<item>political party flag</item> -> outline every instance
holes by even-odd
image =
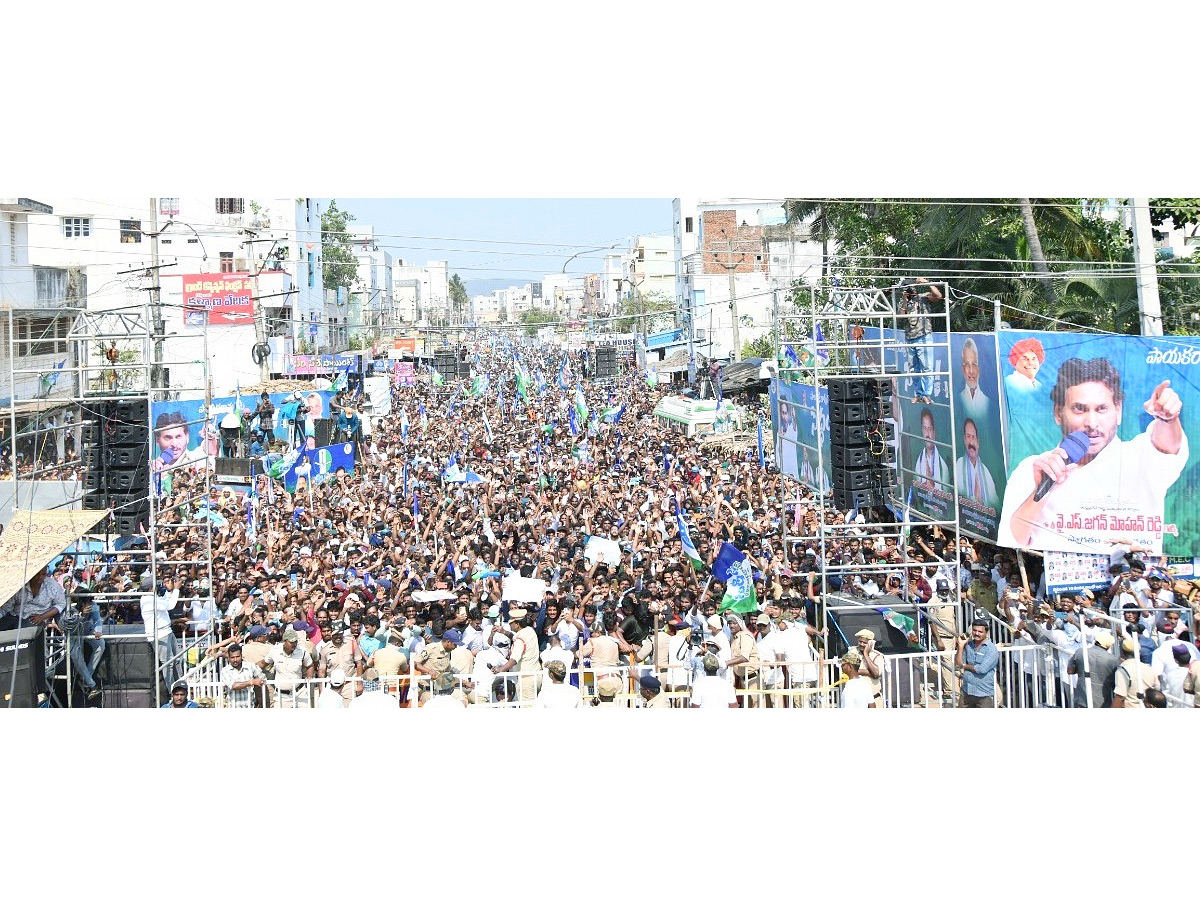
[[[348,384],[348,378],[346,372],[343,371],[338,373],[331,386],[331,390],[335,392],[341,391],[346,389]]]
[[[428,431],[428,419],[425,407],[423,402],[419,402],[418,410],[420,419],[420,424],[423,432]]]
[[[582,390],[580,385],[576,385],[574,397],[574,408],[577,415],[581,420],[586,420],[588,416],[588,407]]]
[[[413,496],[413,500],[412,507],[414,523],[418,517],[419,511],[418,492],[414,489]]]
[[[757,424],[757,451],[760,468],[765,469],[765,460],[763,440],[763,424],[762,417],[759,416]]]
[[[41,386],[44,393],[48,393],[51,388],[55,385],[66,362],[66,358],[53,367],[54,371],[48,372],[41,376]]]
[[[485,441],[490,444],[494,441],[493,434],[486,412],[484,412],[482,418],[484,430]]]
[[[431,376],[431,381],[434,386],[442,386],[446,383],[444,377],[431,365],[429,368]]]
[[[568,386],[568,380],[567,376],[568,368],[568,358],[565,354],[559,371],[557,380],[558,386],[561,390],[566,391]]]
[[[474,377],[470,390],[471,397],[481,397],[486,393],[489,381],[489,377],[486,373],[482,373]]]
[[[785,360],[792,368],[800,368],[800,362],[793,344],[789,342],[784,344],[784,354]]]
[[[756,611],[758,607],[756,591],[748,558],[730,542],[726,541],[722,545],[712,569],[712,576],[714,580],[725,582],[727,586],[719,611],[729,610],[738,613],[747,613]]]
[[[403,479],[402,496],[407,498],[408,492],[408,461],[406,460],[403,466]]]
[[[575,410],[573,407],[568,410],[568,425],[571,436],[577,436],[579,432],[577,415]]]
[[[703,563],[695,546],[690,536],[676,497],[675,502],[675,508],[682,549],[694,568],[698,571],[703,568]]]
[[[916,630],[916,624],[913,618],[902,614],[889,608],[875,608],[884,618],[889,625],[899,631],[907,639],[910,634],[914,634]]]
[[[658,376],[656,370],[653,368],[648,368],[645,374],[645,379],[647,386],[653,387],[658,384]]]
[[[723,369],[719,369],[717,373],[716,385],[717,409],[719,412],[723,403]]]
[[[829,363],[830,356],[828,350],[825,346],[825,340],[821,325],[818,321],[815,327],[814,340],[816,354],[820,364],[825,365]]]
[[[624,411],[625,407],[623,404],[620,408],[611,405],[604,410],[601,416],[601,420],[608,424],[613,424],[617,422]]]
[[[528,399],[529,377],[522,366],[518,363],[515,370],[516,392],[522,399]]]

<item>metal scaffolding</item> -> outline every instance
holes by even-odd
[[[119,590],[106,583],[72,586],[68,598],[87,596],[97,605],[138,603],[149,593],[157,610],[159,595],[159,538],[161,528],[196,527],[187,517],[189,502],[175,503],[161,496],[162,475],[187,464],[182,462],[157,472],[153,470],[157,442],[152,420],[153,405],[160,400],[193,399],[188,394],[201,394],[205,410],[210,400],[207,326],[180,334],[163,334],[152,301],[101,311],[73,308],[6,309],[10,404],[8,419],[13,479],[13,516],[32,509],[77,508],[84,500],[85,467],[104,456],[84,454],[84,428],[91,422],[98,433],[111,424],[104,412],[109,401],[146,401],[148,488],[121,493],[109,506],[110,513],[85,538],[103,545],[94,555],[106,569],[120,562],[135,572],[150,571],[149,592],[144,583]],[[62,702],[54,689],[55,681],[66,679],[65,705],[74,706],[74,687],[69,648],[63,635],[46,630],[46,664],[51,703]],[[166,368],[202,367],[204,389],[172,389],[159,373]],[[205,519],[201,559],[183,561],[205,566],[211,587],[212,527]],[[175,662],[161,658],[158,641],[154,641],[156,704],[162,704],[162,672]],[[133,516],[149,525],[121,535],[117,517]],[[94,554],[79,542],[63,550],[90,559]],[[181,508],[183,525],[167,523],[163,515]],[[106,704],[123,685],[105,682]],[[203,495],[209,494],[211,466],[204,466]],[[16,399],[32,385],[37,393],[32,399]],[[31,463],[17,464],[27,449]],[[74,457],[67,450],[67,434],[74,446]],[[53,493],[46,482],[58,482]]]
[[[904,419],[931,405],[947,409],[951,425],[949,437],[923,438],[956,460],[957,450],[953,405],[954,371],[928,370],[928,378],[936,385],[924,403],[916,392],[913,346],[904,337],[903,322],[918,317],[931,331],[922,346],[926,365],[939,354],[949,361],[949,305],[912,314],[901,312],[901,288],[811,288],[806,301],[776,308],[775,345],[779,361],[778,402],[781,420],[787,408],[797,420],[803,411],[815,425],[812,438],[817,464],[805,492],[800,479],[784,478],[781,502],[785,551],[794,568],[805,558],[799,545],[812,541],[819,558],[821,629],[830,629],[832,614],[883,605],[914,620],[923,644],[932,631],[921,624],[933,616],[949,625],[952,611],[954,634],[961,633],[963,621],[959,576],[951,578],[952,602],[917,603],[909,588],[909,576],[928,564],[910,557],[906,547],[910,525],[940,526],[950,549],[948,562],[957,568],[957,549],[960,544],[958,497],[952,463],[948,474],[946,514],[938,519],[914,509],[904,488],[916,479],[915,463],[923,441],[903,429]],[[902,548],[900,562],[858,561],[840,552],[848,539],[861,536],[851,511],[833,506],[833,484],[824,482],[831,422],[820,401],[821,391],[841,382],[862,382],[884,378],[891,387],[891,414],[881,420],[891,424],[892,438],[875,435],[884,446],[873,449],[874,457],[886,459],[894,453],[894,461],[887,466],[894,475],[894,485],[884,487],[884,506],[860,510],[874,537]],[[902,594],[885,598],[859,592],[857,585],[882,571],[902,572]],[[797,382],[812,386],[812,405],[784,398],[782,385]],[[795,526],[797,507],[816,513],[816,530]],[[853,636],[836,635],[846,646],[854,646]],[[932,283],[948,298],[946,283]]]

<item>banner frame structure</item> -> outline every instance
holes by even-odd
[[[911,523],[940,526],[950,548],[960,546],[959,497],[952,464],[949,473],[949,516],[934,519],[913,509],[902,485],[915,474],[909,463],[914,439],[899,426],[903,413],[911,414],[927,404],[900,389],[906,379],[916,382],[910,369],[911,347],[904,344],[903,322],[919,318],[929,332],[924,343],[926,361],[934,357],[930,351],[941,350],[943,359],[950,360],[950,290],[945,281],[916,284],[920,290],[938,289],[944,301],[925,304],[921,313],[900,313],[904,287],[838,288],[809,287],[807,302],[780,301],[777,293],[774,340],[779,372],[775,397],[780,409],[797,405],[782,396],[781,384],[794,381],[815,386],[818,410],[810,410],[816,424],[816,456],[823,472],[830,421],[820,414],[820,390],[836,382],[852,382],[874,377],[892,380],[892,393],[896,484],[884,498],[896,521],[880,525],[886,538],[895,538],[902,548]],[[820,629],[830,630],[830,614],[862,609],[862,603],[880,605],[922,623],[929,620],[916,611],[944,610],[940,617],[948,625],[951,612],[956,634],[964,627],[959,577],[951,579],[951,603],[918,604],[909,591],[908,574],[923,569],[925,563],[909,558],[906,551],[898,563],[868,565],[851,560],[820,566]],[[796,546],[815,537],[794,533],[792,520],[800,506],[815,510],[820,519],[816,539],[822,560],[833,541],[853,537],[853,522],[826,521],[834,510],[832,484],[822,491],[818,474],[818,488],[804,498],[800,479],[784,478],[780,503],[784,542],[790,566]],[[839,600],[840,585],[830,584],[831,575],[844,583],[856,577],[866,578],[883,569],[904,572],[901,595],[865,597],[858,603]],[[951,424],[948,439],[935,441],[938,447],[958,459],[957,427],[953,402],[956,379],[954,367],[948,363],[945,371],[935,369],[924,372],[931,381],[941,381],[943,390],[930,392],[928,404],[944,408]],[[863,328],[875,328],[878,340],[863,339]],[[929,629],[917,624],[918,638],[926,644]],[[840,635],[842,641],[853,647],[853,635]],[[888,336],[900,333],[900,341]]]

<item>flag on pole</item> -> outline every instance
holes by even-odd
[[[516,392],[521,398],[527,400],[528,396],[529,381],[529,377],[518,361],[515,371]]]
[[[816,355],[820,365],[825,365],[829,363],[830,356],[828,350],[825,346],[825,340],[820,322],[815,324],[814,340]]]
[[[655,387],[658,383],[658,376],[656,370],[653,368],[648,368],[645,374],[645,380],[648,387]]]
[[[875,608],[884,618],[889,625],[899,631],[907,639],[911,640],[915,639],[916,623],[913,618],[905,615],[886,607]]]
[[[486,393],[489,382],[489,377],[486,373],[482,373],[474,377],[470,390],[471,397],[481,397]]]
[[[486,412],[484,412],[482,416],[484,431],[485,441],[489,444],[493,443],[493,434]]]
[[[66,362],[66,358],[53,367],[54,371],[48,372],[41,376],[41,386],[44,393],[48,393],[56,383]]]
[[[568,380],[567,376],[568,368],[568,358],[565,353],[559,372],[557,380],[558,386],[561,390],[566,391],[568,386]]]
[[[738,613],[747,613],[756,611],[758,607],[757,597],[752,575],[750,563],[747,557],[731,543],[726,541],[722,545],[713,566],[712,575],[714,580],[725,582],[727,587],[719,611],[729,610]]]
[[[445,379],[431,364],[429,368],[431,376],[431,381],[433,385],[439,387],[445,385]]]
[[[498,406],[500,414],[502,418],[506,416],[504,396],[504,383],[502,380],[498,388]]]
[[[568,411],[568,425],[571,436],[577,436],[579,432],[578,421],[575,409],[572,406]]]
[[[406,460],[403,465],[403,478],[402,497],[408,497],[408,461]]]
[[[718,370],[717,375],[716,384],[717,410],[720,411],[722,407],[723,399],[723,391],[722,387],[723,377],[723,368]]]
[[[687,556],[693,567],[698,571],[702,570],[703,563],[697,550],[690,536],[677,499],[675,497],[675,510],[683,553]]]
[[[428,419],[425,407],[422,400],[419,404],[418,410],[420,419],[421,430],[425,433],[428,429]]]
[[[413,496],[412,509],[413,513],[414,523],[416,522],[419,512],[418,492],[414,489]]]
[[[586,420],[588,416],[588,407],[582,389],[580,385],[576,385],[574,397],[574,409],[578,417],[582,420]]]
[[[759,415],[757,425],[757,451],[760,468],[765,469],[765,458],[763,440],[763,425],[762,416]]]

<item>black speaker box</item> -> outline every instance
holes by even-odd
[[[123,469],[115,468],[107,471],[107,488],[110,493],[128,494],[133,493],[145,493],[149,487],[148,469],[144,468]]]
[[[98,469],[104,466],[104,461],[101,448],[93,447],[87,447],[82,450],[80,454],[80,460],[86,469]]]
[[[332,442],[333,426],[333,420],[330,418],[322,418],[316,420],[314,424],[314,434],[317,447],[329,446]]]
[[[124,708],[149,709],[155,707],[155,697],[152,689],[143,688],[135,689],[120,689],[110,690],[105,688],[102,695],[103,707],[108,708]],[[169,696],[164,692],[164,703],[169,700]]]
[[[832,479],[834,490],[870,490],[877,479],[872,470],[868,468],[854,469],[839,468],[835,467],[832,471]]]
[[[0,708],[11,706],[15,708],[34,708],[37,704],[36,690],[37,686],[34,670],[34,641],[41,639],[38,627],[28,627],[21,629],[0,631]]]
[[[124,423],[110,423],[106,426],[104,437],[105,447],[113,447],[133,445],[148,446],[149,434],[149,427],[145,425],[135,425]]]
[[[614,378],[617,374],[617,352],[615,347],[598,347],[596,350],[596,358],[595,377],[600,378]]]
[[[139,639],[108,640],[102,665],[102,679],[106,684],[119,689],[148,689],[153,692],[154,646],[143,637]],[[106,632],[127,635],[145,635],[143,624],[110,626]]]
[[[250,458],[226,457],[216,457],[214,461],[214,476],[217,480],[230,481],[249,484],[252,479],[254,470],[257,460]]]
[[[88,492],[83,495],[82,500],[82,508],[86,510],[100,510],[109,508],[108,498],[104,490],[93,492]]]
[[[831,443],[835,445],[848,446],[867,446],[866,428],[865,424],[853,424],[831,423],[830,428]]]
[[[107,450],[104,457],[105,465],[117,468],[138,468],[147,466],[148,447],[143,444],[118,447],[114,447]]]
[[[861,509],[885,505],[883,495],[871,490],[834,490],[834,503],[839,509],[850,510],[857,506]]]
[[[859,468],[871,465],[872,456],[865,448],[857,447],[845,447],[837,445],[832,445],[832,465],[835,469],[840,468]]]
[[[832,423],[852,424],[864,422],[866,418],[866,411],[863,402],[847,402],[843,401],[835,402],[830,400],[830,417]]]
[[[142,533],[142,529],[149,529],[148,515],[133,515],[116,513],[114,516],[116,530],[121,536],[126,537],[137,535]]]
[[[470,373],[471,367],[471,363],[460,360],[457,367],[457,377],[461,379],[467,379],[471,377]]]
[[[828,383],[828,397],[830,402],[839,401],[856,401],[864,399],[866,393],[864,380],[835,380]]]
[[[86,470],[83,475],[82,482],[83,488],[85,492],[103,492],[106,488],[107,483],[104,470],[100,468]]]
[[[146,398],[124,398],[107,402],[106,417],[113,422],[129,424],[144,425],[148,424],[148,404]]]
[[[96,422],[90,422],[83,425],[81,429],[81,443],[83,447],[100,447],[103,443],[102,431],[100,425]]]
[[[893,409],[891,401],[886,399],[881,398],[868,403],[868,416],[872,421],[876,421],[884,419],[889,419],[893,417]]]

